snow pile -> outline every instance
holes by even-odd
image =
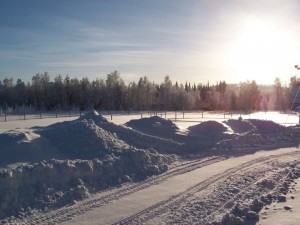
[[[84,160],[55,160],[45,161],[32,165],[20,166],[13,170],[7,170],[0,172],[0,218],[3,218],[14,215],[25,216],[37,210],[47,211],[49,209],[59,207],[71,203],[75,200],[88,197],[91,192],[102,190],[108,187],[118,185],[124,182],[143,179],[149,176],[162,173],[168,169],[168,165],[175,160],[172,156],[164,156],[153,150],[148,151],[133,149],[126,149],[118,155],[108,155],[102,159]]]
[[[126,125],[132,128],[148,134],[160,137],[171,138],[175,141],[181,143],[185,144],[186,149],[183,153],[187,154],[192,153],[200,153],[208,150],[212,148],[218,140],[223,139],[223,138],[228,135],[223,133],[229,129],[221,123],[215,121],[211,121],[203,122],[194,126],[189,127],[188,130],[189,130],[188,135],[178,132],[179,128],[171,120],[167,120],[156,116],[155,117],[145,118],[136,120],[132,120],[125,124]]]
[[[126,123],[125,125],[139,131],[143,133],[165,138],[170,138],[174,137],[179,130],[179,129],[176,124],[171,121],[172,120],[167,120],[157,116],[154,116],[154,117],[138,119],[136,120],[132,120]]]
[[[188,128],[189,132],[188,135],[195,136],[204,135],[220,134],[225,132],[228,131],[228,128],[221,123],[220,123],[216,121],[205,121],[193,126],[191,126]]]
[[[186,145],[173,140],[142,133],[142,132],[135,130],[123,125],[118,125],[112,122],[110,122],[105,118],[94,111],[93,111],[83,116],[78,119],[78,121],[86,120],[90,121],[90,120],[94,121],[95,125],[110,133],[114,134],[116,138],[131,146],[133,146],[137,148],[146,149],[152,148],[156,150],[161,153],[176,154],[184,154],[186,150]]]
[[[271,121],[255,120],[229,120],[222,123],[215,121],[205,121],[188,128],[188,135],[181,135],[177,133],[179,129],[172,121],[156,117],[146,118],[129,121],[126,125],[128,126],[118,125],[109,121],[95,111],[91,111],[77,120],[72,122],[67,122],[67,129],[73,129],[74,124],[89,124],[90,134],[81,127],[74,131],[70,138],[65,137],[60,141],[63,145],[58,148],[71,149],[77,149],[76,152],[80,152],[79,156],[82,158],[87,155],[82,149],[88,149],[93,152],[89,157],[85,157],[85,159],[90,159],[94,157],[100,157],[111,152],[119,151],[130,146],[137,148],[144,149],[152,148],[161,153],[181,154],[187,154],[193,152],[202,152],[214,148],[221,150],[244,149],[274,146],[274,145],[283,146],[293,146],[298,144],[298,136],[294,129],[283,127]],[[59,141],[59,136],[63,137],[63,133],[72,133],[66,130],[53,138],[49,138],[54,142]],[[65,141],[70,139],[70,146],[65,146]],[[54,130],[62,130],[57,123]],[[97,146],[95,145],[91,146],[91,143],[101,143]],[[79,143],[73,146],[77,139]],[[98,153],[101,148],[102,154]],[[232,130],[236,133],[230,134]]]
[[[41,160],[54,158],[61,159],[65,159],[66,157],[63,153],[56,149],[50,141],[33,132],[29,130],[16,130],[14,131],[10,131],[0,134],[0,167],[8,167],[13,168],[17,166],[15,164],[23,163],[21,164],[40,162]]]
[[[1,134],[0,133],[0,137],[1,149],[6,148],[16,143],[25,139],[26,137],[25,133],[23,132],[10,130],[10,131],[5,132]]]
[[[0,219],[13,215],[30,213],[32,209],[45,210],[62,206],[70,203],[74,200],[88,197],[90,193],[121,184],[128,181],[144,179],[149,176],[162,173],[168,169],[168,165],[174,161],[174,155],[162,155],[157,151],[170,153],[183,151],[182,144],[173,141],[144,134],[124,126],[120,126],[110,122],[93,110],[76,120],[58,123],[42,128],[36,128],[36,132],[11,131],[0,135],[3,146],[0,151],[0,163],[4,165],[8,163],[4,156],[7,152],[7,158],[14,159],[13,153],[23,150],[21,159],[14,161],[24,162],[26,158],[35,158],[34,163],[39,159],[38,163],[20,166],[11,170],[1,170],[0,175]],[[51,156],[58,159],[49,160]],[[40,158],[34,154],[40,154]],[[46,156],[41,157],[47,152]]]
[[[254,125],[258,133],[264,134],[265,133],[273,133],[277,132],[284,127],[272,121],[268,120],[249,119],[248,120],[249,122]]]
[[[101,123],[109,123],[109,122],[106,118],[101,115],[95,110],[92,110],[83,115],[78,119],[83,120],[91,120],[95,121],[96,124]]]
[[[131,146],[136,148],[145,149],[153,148],[161,153],[182,154],[184,151],[184,144],[172,141],[172,140],[161,138],[145,134],[129,128],[125,126],[119,125],[109,121],[95,111],[91,111],[83,116],[76,120],[59,123],[49,126],[39,130],[38,133],[42,136],[48,139],[60,150],[64,153],[69,155],[71,158],[90,159],[97,157],[102,157],[108,154],[118,152],[127,149]]]
[[[285,127],[278,124],[272,121],[264,120],[250,119],[245,120],[231,120],[223,121],[236,133],[229,138],[223,139],[218,141],[215,147],[220,150],[254,149],[271,148],[275,148],[291,146],[299,146],[300,130],[296,127]]]
[[[96,125],[93,120],[79,119],[81,120],[77,120],[55,124],[47,127],[39,131],[40,135],[49,139],[58,149],[67,154],[73,159],[77,158],[84,159],[91,159],[97,157],[102,157],[113,152],[122,150],[129,147],[129,145],[118,139],[115,134],[106,131],[100,127]]]
[[[285,128],[287,128],[272,121],[268,120],[250,119],[244,120],[239,120],[231,119],[223,122],[228,125],[235,133],[257,133],[262,134],[275,133]]]
[[[198,153],[202,152],[210,154],[215,154],[209,149],[230,150],[260,149],[267,146],[280,146],[287,143],[290,145],[299,143],[300,133],[300,127],[283,127],[270,121],[252,120],[229,120],[224,122],[225,124],[214,121],[208,121],[189,127],[189,135],[179,135],[177,126],[171,121],[155,117],[131,121],[124,126],[109,121],[95,111],[91,111],[78,119],[73,121],[59,123],[43,128],[36,129],[35,133],[31,130],[24,131],[20,130],[6,132],[0,135],[0,165],[16,162],[38,162],[38,163],[20,166],[14,169],[0,171],[0,219],[10,216],[17,216],[23,218],[36,211],[45,212],[51,209],[61,207],[87,197],[92,193],[130,181],[138,181],[164,172],[175,159],[172,153],[181,154]],[[276,200],[283,201],[291,181],[300,175],[300,169],[296,164],[287,171],[290,175],[288,180],[281,186],[277,188],[276,178],[263,179],[254,184],[251,179],[264,172],[258,171],[248,176],[243,171],[241,180],[237,177],[236,185],[229,185],[232,180],[218,184],[224,188],[224,194],[212,194],[207,203],[199,202],[199,209],[206,206],[209,211],[212,203],[216,205],[220,200],[225,199],[229,210],[217,224],[241,224],[249,220],[257,221],[259,212],[263,205],[269,204]],[[231,199],[238,193],[243,192],[251,184],[255,190],[255,195],[250,196],[252,202],[235,202]],[[236,133],[229,135],[227,125]],[[221,209],[222,204],[214,208]],[[193,204],[190,211],[195,209]],[[260,197],[258,193],[265,193]],[[164,156],[160,153],[169,153]]]
[[[227,125],[235,132],[233,133],[251,133],[257,130],[256,129],[256,128],[250,121],[246,120],[240,120],[230,119],[226,121],[223,122]]]

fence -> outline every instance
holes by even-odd
[[[289,123],[294,124],[300,122],[297,114],[289,112],[290,113],[268,112],[257,112],[242,114],[239,112],[213,111],[97,111],[102,115],[111,120],[122,120],[119,118],[127,116],[130,119],[135,119],[154,116],[158,116],[162,118],[169,119],[175,122],[199,122],[207,120],[218,120],[220,121],[228,119],[237,119],[241,117],[245,119],[251,118],[273,120],[278,123],[285,124]],[[0,122],[4,122],[20,120],[28,120],[37,119],[52,118],[73,117],[77,117],[82,115],[86,113],[85,111],[73,110],[68,111],[38,111],[27,113],[25,110],[23,113],[11,111],[12,112],[0,112]]]
[[[79,116],[84,113],[80,111],[44,111],[32,112],[28,113],[26,112],[21,113],[19,112],[15,112],[11,111],[13,112],[1,112],[0,115],[0,122],[4,122],[20,120],[29,120],[36,119],[51,118],[70,117],[75,117]]]

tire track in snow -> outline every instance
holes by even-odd
[[[286,168],[282,167],[275,171],[264,171],[261,173],[255,173],[256,177],[257,178],[250,182],[252,183],[246,185],[246,187],[242,189],[236,194],[231,197],[220,207],[213,213],[207,216],[206,220],[202,223],[204,224],[208,221],[213,221],[213,219],[217,217],[220,212],[224,212],[224,213],[233,206],[235,202],[238,202],[242,200],[246,200],[250,197],[248,197],[249,193],[250,193],[257,189],[257,184],[258,182],[263,180],[268,177],[273,176],[277,177],[276,181],[277,185],[272,189],[264,193],[264,195],[266,195],[275,191],[278,191],[283,182],[289,179],[290,171],[287,172]],[[273,159],[263,162],[264,164],[266,163],[273,162],[277,159]],[[249,167],[247,171],[253,172],[253,167]],[[299,164],[299,159],[298,162]]]
[[[213,176],[209,178],[204,181],[200,182],[183,192],[173,196],[170,198],[157,203],[135,214],[117,222],[113,225],[128,224],[144,224],[154,218],[167,212],[170,208],[181,204],[184,202],[186,202],[189,197],[194,195],[194,194],[204,190],[218,181],[223,180],[227,177],[240,173],[240,170],[252,170],[261,164],[274,161],[284,156],[299,154],[300,151],[296,151],[291,153],[285,153],[276,155],[272,155],[260,158],[255,159],[239,165],[231,168],[223,172]],[[242,194],[247,192],[259,179],[255,179],[252,184],[250,184],[248,188],[244,189],[241,193],[236,194],[232,199],[233,200],[238,198]],[[220,210],[226,208],[226,202],[220,209]]]
[[[166,172],[160,175],[151,177],[144,181],[132,184],[127,185],[124,187],[119,189],[113,190],[113,192],[98,198],[97,197],[90,200],[86,200],[81,203],[57,210],[53,212],[46,213],[42,215],[34,215],[26,220],[23,224],[28,224],[32,225],[39,224],[57,224],[73,218],[78,215],[86,212],[93,209],[98,208],[120,198],[153,185],[157,184],[171,177],[189,172],[197,169],[220,161],[225,160],[225,157],[215,156],[217,157],[211,157],[195,160],[185,163],[181,164],[170,169]]]

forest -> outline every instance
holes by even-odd
[[[50,111],[57,110],[86,110],[90,109],[103,110],[196,110],[251,111],[262,110],[267,111],[272,110],[283,111],[290,110],[293,104],[295,94],[298,88],[298,80],[295,76],[290,78],[290,84],[283,84],[280,79],[276,78],[273,85],[260,85],[253,81],[247,81],[236,84],[227,84],[226,81],[220,81],[215,84],[205,83],[191,84],[190,82],[180,83],[171,81],[170,76],[165,76],[161,84],[150,81],[148,77],[140,77],[137,82],[134,81],[126,84],[117,70],[107,75],[106,80],[100,79],[91,80],[87,77],[80,79],[67,76],[56,75],[52,80],[48,72],[38,73],[33,76],[31,82],[24,83],[21,79],[7,78],[0,82],[0,107],[1,111],[30,109],[39,111],[44,110]]]

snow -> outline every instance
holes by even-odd
[[[42,127],[50,125],[54,123],[56,123],[66,121],[71,121],[78,118],[79,117],[62,117],[58,118],[48,118],[29,120],[13,120],[5,122],[0,122],[0,133],[2,133],[9,130],[22,129],[28,129],[33,127],[34,126],[38,127]]]
[[[253,132],[257,129],[256,128],[250,121],[244,120],[240,120],[230,119],[224,122],[224,123],[228,125],[233,131],[233,132],[238,133],[249,133]]]
[[[139,224],[143,221],[148,224],[167,224],[171,223],[192,224],[203,224],[214,221],[223,224],[233,224],[262,217],[259,213],[262,204],[266,208],[268,194],[274,199],[281,194],[285,196],[289,187],[300,176],[299,153],[298,148],[282,148],[298,146],[300,135],[300,127],[294,126],[298,121],[298,115],[289,115],[272,112],[243,115],[242,121],[237,114],[232,116],[212,113],[205,113],[203,119],[201,112],[179,114],[170,112],[152,117],[148,114],[138,115],[113,115],[113,121],[109,115],[103,116],[95,111],[91,111],[80,117],[72,117],[0,122],[0,219],[1,223],[22,223],[39,224],[39,220],[47,223],[104,224],[122,221],[126,223]],[[279,151],[260,151],[258,150],[281,148]],[[66,220],[65,209],[72,208]],[[96,203],[90,206],[89,201]]]
[[[168,221],[170,217],[178,219],[177,213],[182,220],[176,223],[185,224],[193,224],[192,220],[196,219],[196,224],[201,224],[199,219],[203,212],[206,213],[204,208],[191,213],[197,208],[197,203],[193,201],[191,206],[184,204],[184,199],[191,198],[195,201],[195,198],[200,199],[200,204],[204,204],[205,200],[209,203],[207,206],[215,210],[223,211],[217,206],[213,206],[212,197],[223,198],[227,196],[219,196],[222,192],[216,192],[218,186],[224,186],[224,190],[228,189],[228,183],[240,176],[245,179],[243,175],[244,171],[241,172],[229,169],[243,167],[248,163],[268,156],[271,154],[277,155],[299,151],[296,149],[283,149],[278,151],[265,152],[261,152],[237,158],[232,158],[225,160],[182,174],[165,179],[161,182],[156,184],[134,192],[121,198],[116,201],[112,201],[104,205],[99,209],[92,209],[87,211],[87,213],[83,213],[79,210],[76,215],[75,220],[66,221],[61,224],[110,224],[120,221],[124,224],[166,224],[175,223],[174,220]],[[217,182],[205,189],[207,181],[213,178]],[[256,193],[246,192],[249,198],[260,197]],[[255,164],[250,168],[255,171],[258,176],[261,170],[256,171]],[[239,190],[242,185],[235,189],[242,193],[243,189]],[[192,212],[189,214],[181,214],[185,212]],[[182,197],[181,193],[187,193]],[[203,189],[197,188],[202,185]],[[86,210],[83,205],[82,211]],[[153,205],[159,209],[152,208]],[[223,180],[223,176],[228,179]],[[149,217],[149,220],[143,221]],[[227,178],[228,175],[226,174],[232,174]],[[140,209],[146,209],[143,211]]]
[[[22,164],[35,163],[39,162],[43,160],[48,160],[53,158],[60,159],[66,159],[67,157],[60,151],[47,139],[37,134],[30,130],[11,130],[0,134],[0,141],[1,145],[0,154],[1,158],[0,163],[0,167],[14,168]]]
[[[299,223],[300,219],[300,200],[299,202],[300,194],[300,179],[297,179],[293,185],[292,191],[287,195],[288,200],[286,201],[288,202],[279,202],[264,208],[260,213],[260,217],[261,219],[259,222],[260,225],[279,224],[290,225],[294,225]]]
[[[188,129],[189,131],[189,135],[196,136],[197,136],[209,133],[211,135],[217,133],[222,133],[228,131],[227,127],[222,124],[222,123],[210,120],[208,121],[204,121],[199,123],[199,124],[192,126],[191,125]]]
[[[152,135],[158,136],[166,138],[172,138],[175,134],[179,132],[179,129],[175,123],[170,120],[167,120],[162,118],[158,116],[152,116],[154,117],[130,120],[129,122],[125,123],[125,125],[139,131],[147,134]]]

